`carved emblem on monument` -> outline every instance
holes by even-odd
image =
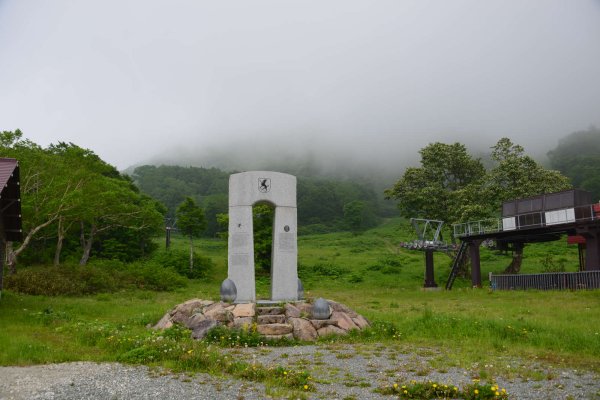
[[[270,191],[271,187],[271,179],[269,178],[259,178],[258,181],[258,188],[259,192],[264,193],[266,193]]]

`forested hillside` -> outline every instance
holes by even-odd
[[[574,186],[592,192],[592,197],[594,201],[600,200],[600,129],[592,127],[587,130],[575,132],[562,139],[557,147],[548,153],[552,168],[557,169],[570,178]]]
[[[323,232],[346,229],[351,230],[362,230],[376,225],[380,216],[394,206],[391,203],[382,207],[383,198],[370,184],[321,178],[298,176],[298,218],[301,232]],[[228,212],[228,180],[230,173],[213,168],[170,166],[163,165],[159,166],[146,165],[135,168],[132,178],[143,192],[163,203],[168,209],[168,217],[173,219],[177,206],[188,196],[192,197],[204,208],[207,222],[207,235],[212,236],[227,227],[219,226],[217,215]]]

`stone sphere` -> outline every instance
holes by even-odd
[[[304,299],[304,288],[302,283],[300,279],[297,280],[298,285],[297,286],[298,296],[298,300],[300,300]]]
[[[237,296],[237,289],[235,283],[231,279],[227,278],[222,283],[220,289],[221,300],[229,303],[234,302]]]
[[[313,304],[312,309],[312,319],[324,320],[330,318],[330,308],[329,304],[326,300],[322,298],[317,298]]]

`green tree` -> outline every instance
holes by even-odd
[[[80,208],[76,211],[80,226],[80,238],[83,249],[80,264],[85,265],[89,259],[93,245],[101,233],[115,229],[125,228],[140,232],[156,232],[162,225],[163,217],[160,213],[154,201],[132,190],[129,181],[109,178],[98,175],[90,175],[90,178],[80,190],[81,196]]]
[[[85,197],[83,188],[88,185],[98,183],[90,181],[95,179],[95,174],[99,174],[105,177],[120,179],[121,177],[118,171],[112,166],[106,163],[90,150],[82,148],[72,143],[60,142],[56,144],[51,144],[47,149],[48,154],[55,160],[63,164],[63,170],[61,174],[71,176],[78,184],[78,189],[71,194],[70,199],[71,207],[61,213],[55,223],[56,229],[56,244],[53,263],[55,265],[59,265],[64,242],[69,232],[74,224],[81,221],[81,210],[90,205],[87,203],[82,203]]]
[[[376,225],[377,223],[377,218],[371,210],[368,203],[358,200],[353,201],[345,204],[343,209],[344,213],[344,224],[352,233],[357,234]]]
[[[201,207],[199,207],[194,199],[190,197],[186,197],[182,203],[178,206],[176,211],[177,223],[177,227],[181,232],[189,237],[190,243],[190,271],[193,271],[193,258],[194,254],[193,243],[193,238],[201,236],[206,227],[204,212]]]
[[[7,265],[11,274],[16,272],[17,260],[22,253],[26,251],[32,242],[50,226],[75,207],[73,200],[77,195],[82,183],[80,176],[71,173],[66,163],[38,145],[24,138],[22,132],[18,129],[13,132],[9,131],[0,132],[0,151],[3,156],[13,157],[19,160],[21,175],[21,193],[24,237],[22,242],[15,248],[13,243],[7,243]]]
[[[253,220],[254,242],[254,250],[255,268],[262,272],[267,274],[271,272],[272,252],[272,238],[273,230],[274,210],[272,206],[268,204],[258,204],[253,207]]]
[[[429,145],[420,150],[421,158],[421,167],[415,167],[407,168],[403,176],[393,187],[385,191],[386,198],[398,200],[398,205],[401,215],[407,218],[417,217],[441,220],[451,223],[457,222],[459,218],[461,203],[466,197],[465,191],[470,191],[473,186],[479,184],[485,175],[485,170],[479,159],[475,159],[468,154],[465,146],[459,143],[447,144],[437,142]]]
[[[572,187],[569,179],[558,171],[546,169],[525,153],[523,147],[513,143],[509,138],[501,138],[492,149],[492,159],[496,165],[488,172],[482,189],[485,200],[491,203],[495,210],[499,210],[502,203],[506,201],[545,193],[549,193],[568,189]]]
[[[222,229],[222,228],[218,220],[218,214],[228,213],[228,196],[225,194],[213,194],[204,198],[203,207],[207,223],[206,234],[211,237],[217,236]],[[227,230],[226,226],[225,230]]]

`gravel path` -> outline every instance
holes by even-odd
[[[0,400],[19,399],[133,399],[157,399],[262,399],[281,396],[283,392],[273,392],[261,384],[200,374],[190,376],[166,373],[144,367],[136,367],[110,363],[75,362],[27,367],[0,367]],[[312,399],[389,399],[393,397],[374,393],[374,389],[396,383],[405,383],[413,379],[419,381],[429,380],[461,386],[471,382],[475,372],[491,366],[475,366],[468,370],[440,367],[436,360],[439,356],[430,350],[406,353],[376,344],[321,344],[316,346],[234,349],[226,351],[232,356],[265,365],[278,365],[286,368],[308,370],[316,383],[317,391],[306,395]],[[502,363],[512,362],[514,369],[522,372],[495,377],[496,382],[516,399],[600,399],[600,376],[590,372],[544,367],[541,363],[501,360]],[[527,375],[533,376],[536,380],[527,379]]]

